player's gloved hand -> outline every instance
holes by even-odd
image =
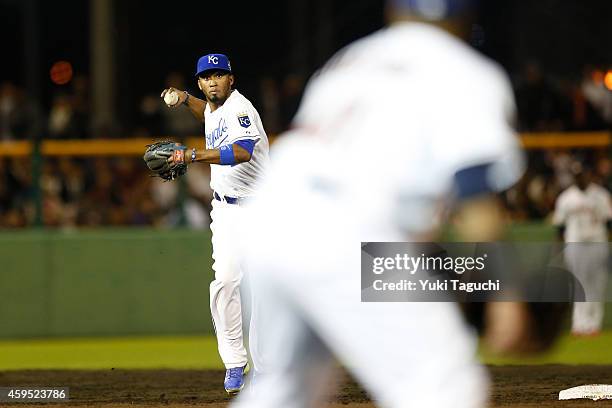
[[[177,94],[179,98],[177,103],[173,105],[168,105],[169,107],[174,108],[178,107],[185,103],[188,97],[188,93],[184,91],[177,89],[173,87],[170,87],[163,90],[160,96],[163,99],[168,92],[174,92]]]
[[[149,169],[153,172],[152,176],[159,177],[167,181],[175,180],[186,173],[187,169],[187,164],[185,158],[186,147],[178,143],[171,141],[161,141],[148,145],[143,158]]]
[[[474,326],[483,337],[484,343],[488,350],[500,355],[511,354],[525,354],[541,352],[545,351],[551,347],[559,337],[562,332],[570,307],[570,303],[556,303],[491,302],[487,303],[470,303],[462,305],[463,312],[468,321]]]

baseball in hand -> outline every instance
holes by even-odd
[[[164,102],[169,106],[173,106],[177,104],[179,100],[179,97],[177,92],[173,91],[169,91],[165,93],[164,98]]]

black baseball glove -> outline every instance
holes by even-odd
[[[160,141],[153,144],[148,145],[143,158],[149,169],[153,172],[152,176],[161,178],[167,181],[172,181],[183,175],[187,172],[187,165],[185,161],[185,155],[186,147],[178,143],[171,141]],[[174,158],[171,162],[167,161],[170,157]]]

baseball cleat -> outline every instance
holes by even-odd
[[[227,369],[224,382],[224,386],[227,393],[231,395],[237,394],[239,392],[243,389],[245,383],[244,379],[250,368],[248,362],[245,366]]]

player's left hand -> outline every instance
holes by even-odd
[[[185,150],[183,149],[176,149],[167,159],[168,164],[172,166],[173,165],[177,165],[184,164],[185,162]]]
[[[171,141],[161,141],[148,145],[143,158],[149,169],[154,173],[153,175],[168,181],[174,180],[186,173],[187,169],[187,165],[185,161],[185,155],[186,147],[178,143]]]

